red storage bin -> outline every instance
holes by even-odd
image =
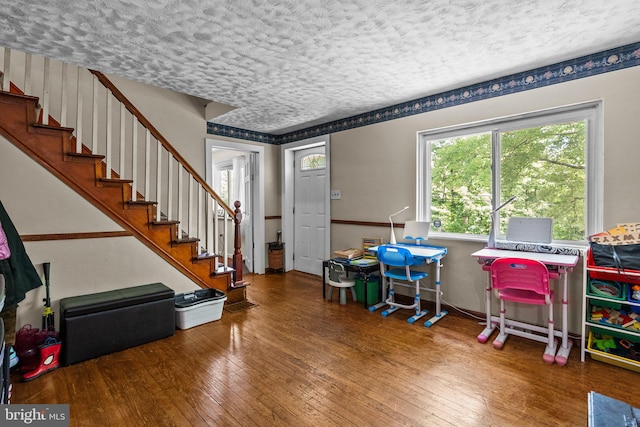
[[[599,271],[589,271],[589,277],[601,280],[605,280],[623,282],[633,284],[640,284],[640,271],[636,270],[625,270],[618,272],[617,268],[603,267],[594,264],[591,249],[587,250],[587,268],[597,268]]]

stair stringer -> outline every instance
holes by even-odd
[[[74,129],[38,124],[36,115],[37,97],[4,92],[0,92],[0,133],[30,157],[116,222],[200,287],[220,289],[227,294],[229,304],[247,300],[244,287],[233,288],[230,274],[226,272],[219,274],[216,269],[217,258],[198,259],[198,239],[178,239],[176,223],[154,224],[156,206],[152,203],[140,204],[131,203],[131,184],[127,181],[115,179],[105,180],[105,168],[101,156],[87,155],[71,155],[75,150],[72,133]]]

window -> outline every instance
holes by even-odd
[[[242,156],[237,156],[226,161],[215,163],[213,169],[213,189],[228,206],[233,208],[235,200],[241,201],[241,206],[246,207],[245,194],[245,184],[244,180],[245,174],[245,158]],[[224,211],[222,207],[218,207],[218,216],[224,216]]]
[[[325,154],[311,154],[304,156],[300,159],[301,167],[301,171],[308,171],[322,169],[326,168],[326,158]]]
[[[485,236],[489,234],[491,223],[490,212],[512,197],[517,197],[499,212],[498,236],[504,236],[508,217],[552,217],[554,222],[554,241],[584,241],[588,235],[602,228],[602,144],[599,113],[601,109],[599,102],[582,105],[438,130],[422,132],[418,134],[418,219],[435,222],[435,231],[453,235]]]
[[[231,162],[215,165],[214,180],[214,189],[220,196],[227,205],[231,206],[231,191],[234,187],[235,183],[235,176]]]

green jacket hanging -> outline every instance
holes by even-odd
[[[25,299],[25,294],[30,290],[34,289],[43,285],[41,279],[27,254],[19,235],[9,216],[1,202],[0,203],[0,222],[5,233],[10,250],[11,255],[8,259],[0,260],[0,274],[4,275],[6,291],[5,289],[6,297],[4,310],[15,308],[19,302]]]

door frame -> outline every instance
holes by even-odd
[[[294,204],[294,184],[295,180],[294,167],[294,157],[295,151],[321,146],[325,147],[327,177],[325,184],[325,205],[327,214],[325,221],[325,241],[328,245],[325,249],[324,259],[329,259],[331,242],[330,238],[331,234],[330,226],[331,222],[330,206],[330,157],[330,134],[281,145],[282,183],[282,240],[285,245],[284,267],[285,271],[289,271],[293,269],[294,228],[295,223],[293,210]],[[288,246],[291,250],[285,250]]]
[[[254,245],[253,252],[253,263],[254,273],[260,274],[264,274],[265,270],[265,258],[266,254],[265,243],[265,215],[264,184],[265,162],[264,147],[250,144],[205,138],[205,180],[210,184],[213,182],[212,177],[212,158],[211,153],[214,148],[221,148],[246,152],[256,153],[257,173],[254,177],[254,187],[252,192],[253,240]]]

